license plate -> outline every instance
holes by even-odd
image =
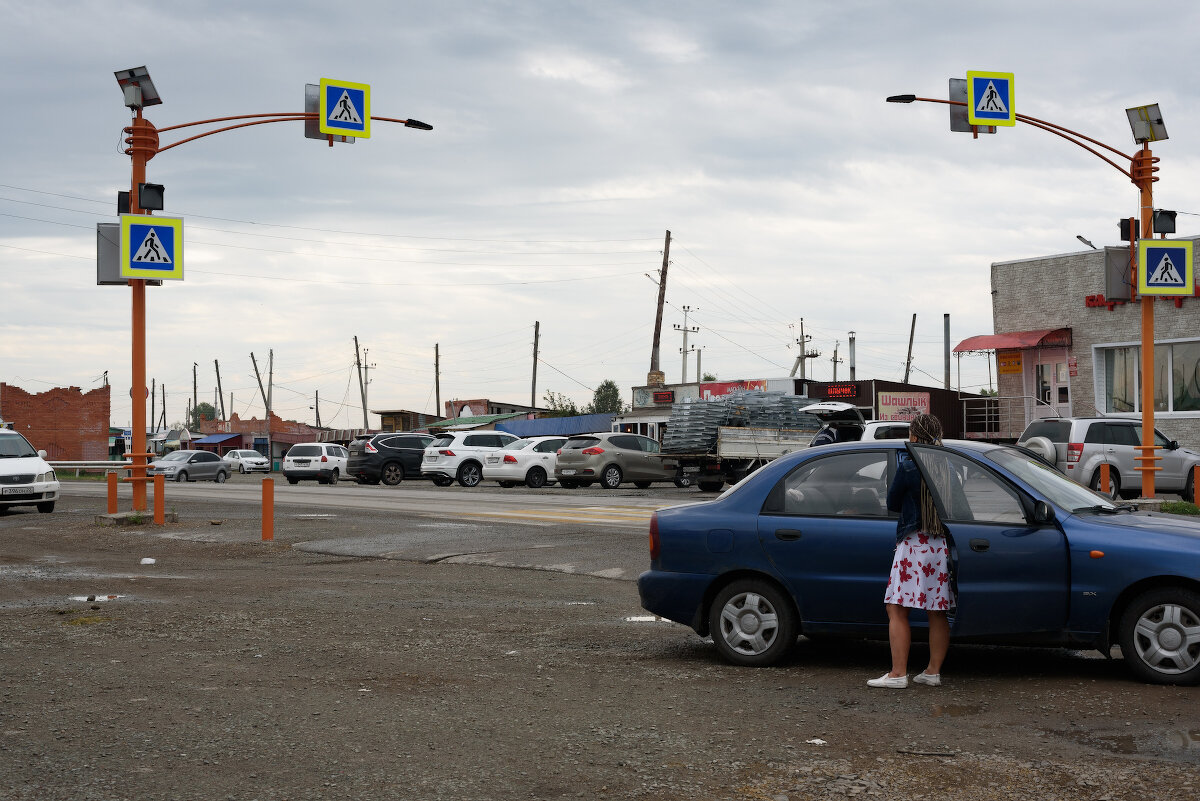
[[[305,459],[296,459],[294,462],[295,465],[300,466],[308,466],[311,460]]]
[[[682,469],[682,472],[687,473],[698,473],[700,469],[698,466],[687,466]]]
[[[489,457],[485,460],[487,464],[495,464],[499,462],[499,458],[495,457]]]
[[[3,495],[17,495],[30,494],[32,491],[32,487],[24,486],[20,487],[4,487],[0,492]]]
[[[560,471],[563,475],[574,475],[577,471],[574,469],[564,469]]]

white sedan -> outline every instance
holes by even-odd
[[[268,460],[256,450],[232,450],[223,455],[223,459],[230,464],[231,469],[236,468],[240,473],[259,472],[270,472],[270,466]]]
[[[486,455],[482,468],[482,479],[497,481],[501,487],[510,488],[520,483],[532,488],[540,488],[553,481],[558,450],[565,444],[567,438],[563,436],[535,436],[516,440]]]

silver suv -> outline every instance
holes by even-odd
[[[421,464],[421,476],[431,478],[436,487],[450,486],[456,479],[462,487],[474,487],[480,483],[485,455],[492,452],[517,439],[514,435],[499,430],[446,432],[442,434],[425,448]]]
[[[1141,479],[1136,458],[1141,452],[1136,448],[1142,441],[1141,421],[1121,418],[1066,417],[1034,420],[1023,432],[1017,443],[1041,456],[1074,481],[1097,491],[1100,487],[1100,464],[1110,464],[1110,497],[1134,498],[1140,494]],[[1185,500],[1194,501],[1193,467],[1200,464],[1200,453],[1180,446],[1156,430],[1155,443],[1160,449],[1156,454],[1162,458],[1157,464],[1162,469],[1154,475],[1156,491],[1180,494]]]

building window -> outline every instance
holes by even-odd
[[[1189,412],[1200,411],[1200,341],[1155,344],[1155,412]],[[1105,411],[1110,412],[1140,412],[1140,347],[1135,345],[1101,349],[1100,354],[1104,364],[1105,384]]]

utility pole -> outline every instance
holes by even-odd
[[[191,408],[192,411],[191,426],[194,430],[199,427],[198,412],[197,370],[198,365],[194,361],[193,366],[193,396]]]
[[[682,354],[681,383],[687,383],[687,359],[689,351],[688,346],[688,337],[689,333],[695,333],[699,331],[698,327],[690,327],[686,324],[689,313],[694,309],[686,305],[682,307],[684,318],[684,322],[683,326],[676,324],[674,326],[675,330],[682,332],[683,340],[683,346],[680,351]]]
[[[435,416],[442,417],[442,408],[440,398],[440,365],[438,343],[435,343],[435,362],[434,366],[435,388]]]
[[[315,402],[314,407],[315,413],[316,427],[321,428],[320,414],[319,409],[319,390],[315,390]]]
[[[841,341],[835,341],[835,347],[831,360],[833,367],[833,374],[832,379],[835,383],[837,380],[837,366],[842,360],[838,358],[838,349]]]
[[[165,384],[161,388],[162,396],[161,413],[162,417],[161,424],[161,428],[165,431],[167,427],[166,397]]]
[[[856,371],[855,348],[856,340],[854,331],[849,331],[849,381],[855,381],[856,377]]]
[[[951,385],[951,356],[950,333],[950,315],[946,312],[944,315],[944,388],[948,390]]]
[[[150,396],[151,402],[151,412],[150,416],[151,426],[153,433],[157,433],[157,421],[155,404],[156,394],[155,379],[152,379],[152,384]],[[990,380],[990,368],[989,370],[989,382]]]
[[[912,352],[915,333],[915,327],[917,315],[913,313],[910,330],[910,334],[904,379],[903,383],[907,384],[909,382],[912,360]]]
[[[650,370],[647,377],[647,386],[663,386],[666,377],[660,368],[660,353],[661,333],[669,259],[671,233],[668,229],[665,235],[662,266],[660,270],[656,317],[653,336]]]
[[[820,352],[816,350],[808,350],[808,343],[812,337],[804,333],[804,321],[802,317],[800,320],[800,338],[794,341],[799,346],[800,352],[796,359],[790,374],[794,378],[798,368],[800,373],[800,379],[805,381],[807,372],[806,368],[807,360],[820,357]]]
[[[273,456],[271,439],[270,412],[271,405],[269,393],[264,389],[255,356],[252,352],[251,357],[261,396],[263,400],[266,411],[267,431],[267,444],[268,448],[267,457],[272,468],[273,466]],[[272,363],[273,369],[273,351],[270,351]]]
[[[360,387],[360,394],[362,402],[364,426],[364,429],[369,428],[367,417],[367,408],[366,391],[363,374],[363,365],[359,353],[359,345],[357,336],[354,336],[356,362]]]
[[[533,345],[532,385],[531,388],[531,407],[536,407],[536,382],[540,326],[540,321],[535,321]]]
[[[219,361],[214,360],[217,384],[217,396],[220,402],[221,420],[227,420],[223,397],[223,390],[221,385],[221,381],[219,369]]]
[[[698,382],[703,380],[703,374],[701,370],[701,360],[703,347],[699,348],[695,348],[697,364],[696,365],[696,378]]]

